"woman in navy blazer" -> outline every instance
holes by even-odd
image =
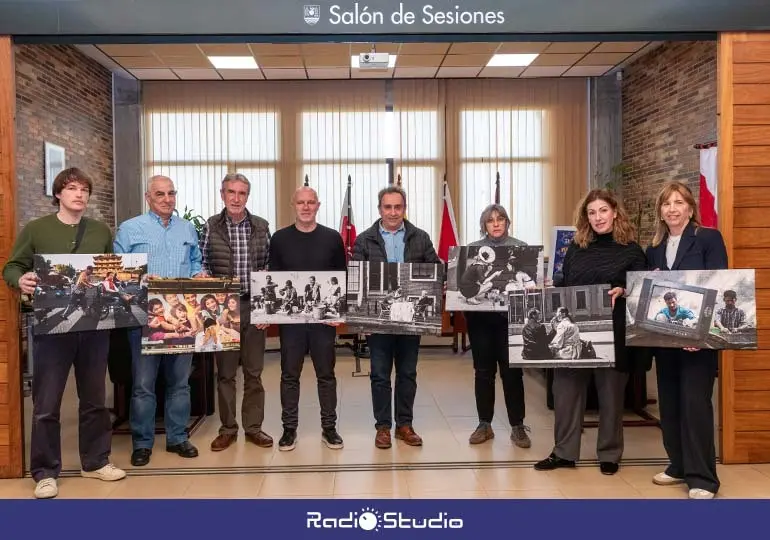
[[[688,484],[690,499],[710,499],[714,497],[720,485],[717,475],[712,395],[718,364],[718,355],[716,350],[660,348],[655,351],[658,394],[663,442],[671,464],[652,479],[656,485]],[[698,216],[698,206],[690,189],[682,183],[672,182],[665,185],[658,196],[656,206],[657,229],[651,245],[646,251],[649,268],[661,270],[707,270],[726,269],[728,265],[726,249],[721,233],[716,229],[701,227]]]

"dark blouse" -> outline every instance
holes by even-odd
[[[614,287],[626,287],[626,273],[630,271],[643,271],[648,269],[645,253],[635,241],[625,245],[617,243],[611,234],[600,235],[584,249],[574,243],[570,245],[564,259],[562,273],[554,275],[554,285],[558,287],[608,284]],[[644,371],[651,368],[651,351],[645,348],[625,347],[626,301],[621,297],[616,300],[613,312],[613,328],[616,369],[623,372]]]

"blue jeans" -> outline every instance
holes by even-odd
[[[156,399],[155,390],[158,373],[162,363],[166,387],[164,419],[168,447],[178,445],[188,440],[186,429],[191,410],[189,381],[192,365],[192,354],[173,355],[169,354],[157,355],[141,355],[141,338],[142,328],[129,330],[129,335],[132,351],[132,373],[133,383],[130,413],[130,423],[132,434],[133,449],[152,449],[154,442],[155,431]]]
[[[385,427],[391,429],[393,421],[393,416],[391,403],[395,401],[395,419],[397,427],[412,426],[413,408],[417,387],[417,367],[420,339],[418,335],[395,335],[373,334],[368,337],[368,346],[370,350],[371,373],[370,377],[375,428]],[[391,378],[394,362],[396,367],[395,392],[391,392]]]

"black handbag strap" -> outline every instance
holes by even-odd
[[[78,249],[84,235],[86,227],[86,218],[82,217],[78,225],[76,236],[71,252],[71,253],[75,253]]]

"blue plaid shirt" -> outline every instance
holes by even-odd
[[[148,253],[148,274],[166,278],[189,278],[201,272],[201,254],[198,243],[198,236],[193,224],[173,214],[165,228],[161,218],[152,211],[125,221],[119,227],[114,240],[114,253]]]

